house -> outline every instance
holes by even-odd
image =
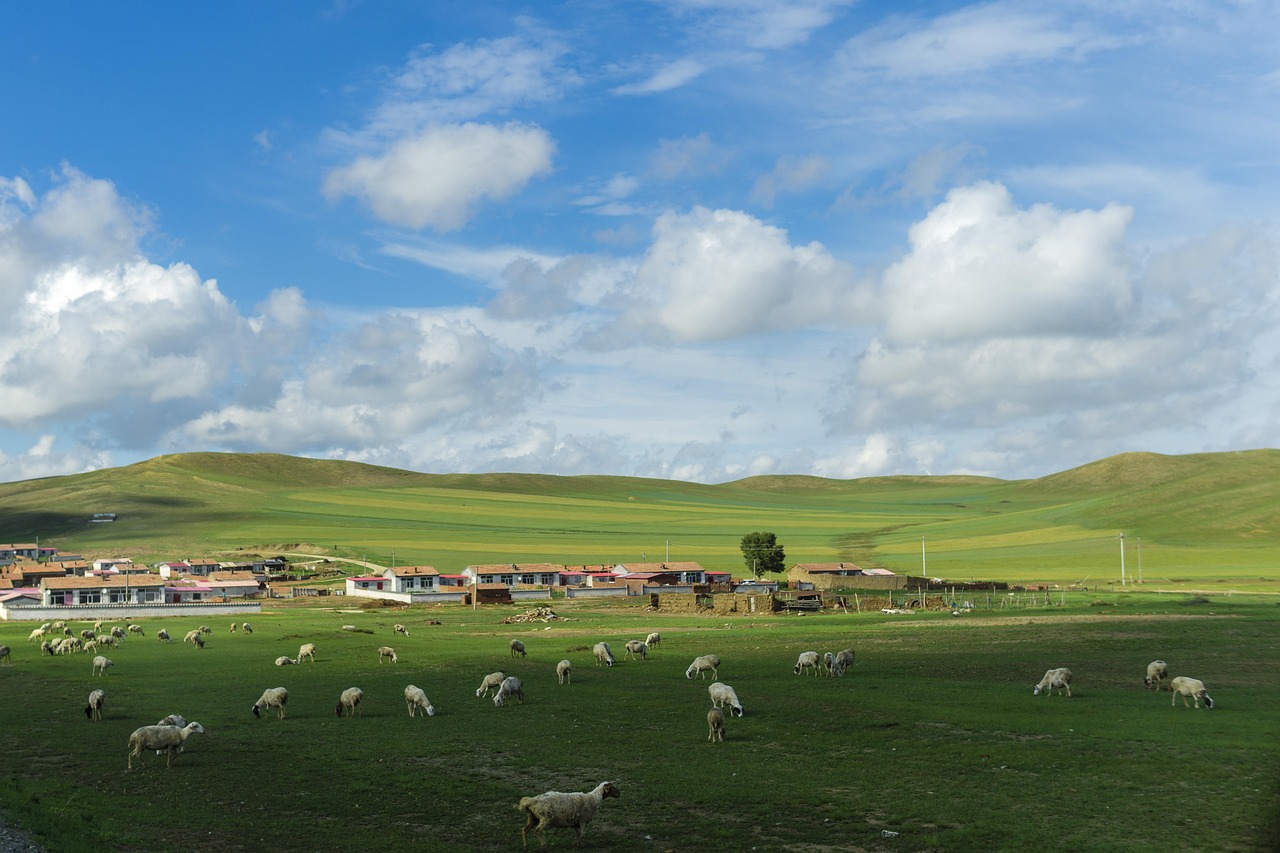
[[[163,600],[165,580],[157,574],[134,576],[130,574],[113,574],[104,576],[64,576],[44,579],[41,583],[42,604],[46,606],[114,603],[129,604],[158,603]]]
[[[161,576],[167,579],[174,579],[186,576],[190,570],[190,565],[184,561],[174,561],[155,564],[155,567]]]
[[[348,593],[355,593],[361,590],[401,593],[430,592],[440,588],[440,576],[437,570],[430,566],[399,566],[385,569],[382,573],[347,578],[346,585]]]
[[[31,560],[49,559],[57,554],[57,549],[52,547],[42,547],[34,543],[19,543],[17,544],[6,544],[0,545],[0,559],[6,559],[25,558]]]
[[[165,601],[173,604],[249,597],[258,594],[261,588],[259,581],[251,572],[217,572],[207,578],[171,578],[165,589]]]
[[[129,558],[102,558],[93,560],[92,567],[94,572],[114,571],[119,572],[133,571],[133,561]],[[147,571],[144,567],[141,571]]]
[[[864,569],[852,563],[840,562],[838,563],[798,563],[792,566],[787,575],[788,581],[797,586],[802,583],[812,584],[815,589],[826,589],[856,587],[861,588],[902,588],[904,579],[889,570],[881,569]]]
[[[614,573],[624,577],[638,573],[668,573],[676,577],[676,585],[702,584],[707,582],[706,572],[699,563],[692,561],[679,562],[653,563],[654,562],[621,564],[614,568]]]
[[[477,565],[466,566],[462,574],[468,579],[468,583],[489,584],[500,584],[509,588],[516,586],[556,586],[560,584],[561,576],[561,566],[549,563]]]

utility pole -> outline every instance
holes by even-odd
[[[1142,557],[1141,540],[1139,536],[1137,539],[1137,550],[1139,574],[1139,585],[1143,584],[1142,565]]]
[[[927,578],[928,577],[927,566],[927,561],[925,537],[922,534],[921,539],[922,563],[922,575]]]
[[[1122,587],[1126,585],[1125,570],[1124,533],[1119,534],[1120,552],[1120,563]]]

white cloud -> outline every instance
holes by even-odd
[[[853,0],[666,0],[666,4],[679,14],[695,21],[694,30],[700,39],[764,50],[778,50],[804,43],[813,32],[824,27],[834,19],[838,10],[853,4]]]
[[[829,172],[831,164],[826,158],[820,155],[809,155],[802,157],[791,157],[785,156],[779,159],[771,172],[758,178],[751,193],[752,200],[759,202],[768,207],[772,207],[778,195],[803,192],[819,185]]]
[[[613,92],[618,95],[648,95],[668,91],[685,85],[702,74],[707,69],[701,62],[686,58],[667,63],[655,71],[647,78],[640,82],[616,87]]]
[[[732,159],[732,153],[714,144],[706,132],[695,136],[676,139],[660,139],[653,160],[653,171],[660,179],[671,180],[687,176],[708,176],[720,173]]]
[[[350,195],[359,198],[384,222],[419,229],[430,227],[444,232],[463,226],[481,199],[500,200],[519,192],[531,178],[549,173],[555,146],[547,131],[534,126],[510,123],[502,127],[469,123],[429,128],[416,136],[398,141],[380,156],[365,156],[330,172],[325,183],[325,193],[331,200]]]

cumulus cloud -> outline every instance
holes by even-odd
[[[350,195],[362,200],[383,222],[418,229],[429,227],[443,232],[462,227],[482,199],[501,200],[521,190],[530,179],[549,173],[555,146],[548,132],[538,127],[511,122],[503,127],[472,123],[434,127],[395,143],[380,156],[364,156],[329,173],[323,190],[332,201]]]

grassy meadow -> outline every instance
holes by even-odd
[[[950,616],[828,613],[804,616],[719,617],[652,613],[624,600],[609,605],[556,601],[565,622],[502,624],[517,608],[397,608],[296,604],[256,617],[253,635],[230,634],[220,618],[204,650],[154,639],[159,627],[180,638],[195,620],[140,619],[148,633],[108,653],[115,663],[107,676],[94,678],[86,655],[40,658],[22,623],[0,623],[0,641],[14,647],[14,665],[0,668],[0,746],[7,768],[0,780],[0,808],[55,851],[512,850],[519,842],[518,798],[548,790],[586,790],[609,778],[623,795],[606,803],[582,844],[585,850],[1139,850],[1167,848],[1248,852],[1275,843],[1280,734],[1280,607],[1263,597],[1237,596],[1195,600],[1129,596],[1112,606],[1070,593],[1064,606]],[[127,735],[173,711],[206,727],[166,769],[162,755],[126,772]],[[683,677],[693,657],[710,651],[722,656],[721,679],[736,688],[747,716],[729,719],[725,743],[706,742],[707,683]],[[1207,683],[1218,707],[1195,712],[1141,686],[1146,663],[1157,656]],[[857,650],[857,663],[844,678],[795,676],[791,668],[801,650],[835,651],[848,645]],[[500,708],[474,694],[482,675],[497,669],[524,679],[526,702]],[[1061,664],[1074,671],[1073,698],[1031,696],[1043,670]],[[282,685],[291,691],[287,717],[254,719],[249,709],[264,688]],[[401,694],[409,682],[425,689],[437,716],[409,719]],[[622,661],[622,643],[660,630],[663,641],[646,661]],[[362,717],[337,718],[337,695],[348,685],[366,691]],[[272,662],[308,640],[318,644],[317,663],[278,668]],[[81,709],[94,686],[108,691],[103,721],[89,723]],[[620,662],[612,669],[594,667],[589,647],[610,640]],[[575,664],[571,685],[557,685],[553,666],[564,657]],[[375,649],[388,642],[398,648],[400,663],[379,665]],[[512,660],[506,647],[512,637],[525,641],[529,657]],[[573,832],[556,830],[550,849],[569,849]],[[394,622],[408,624],[411,637],[391,635]],[[346,623],[373,633],[342,631]]]

